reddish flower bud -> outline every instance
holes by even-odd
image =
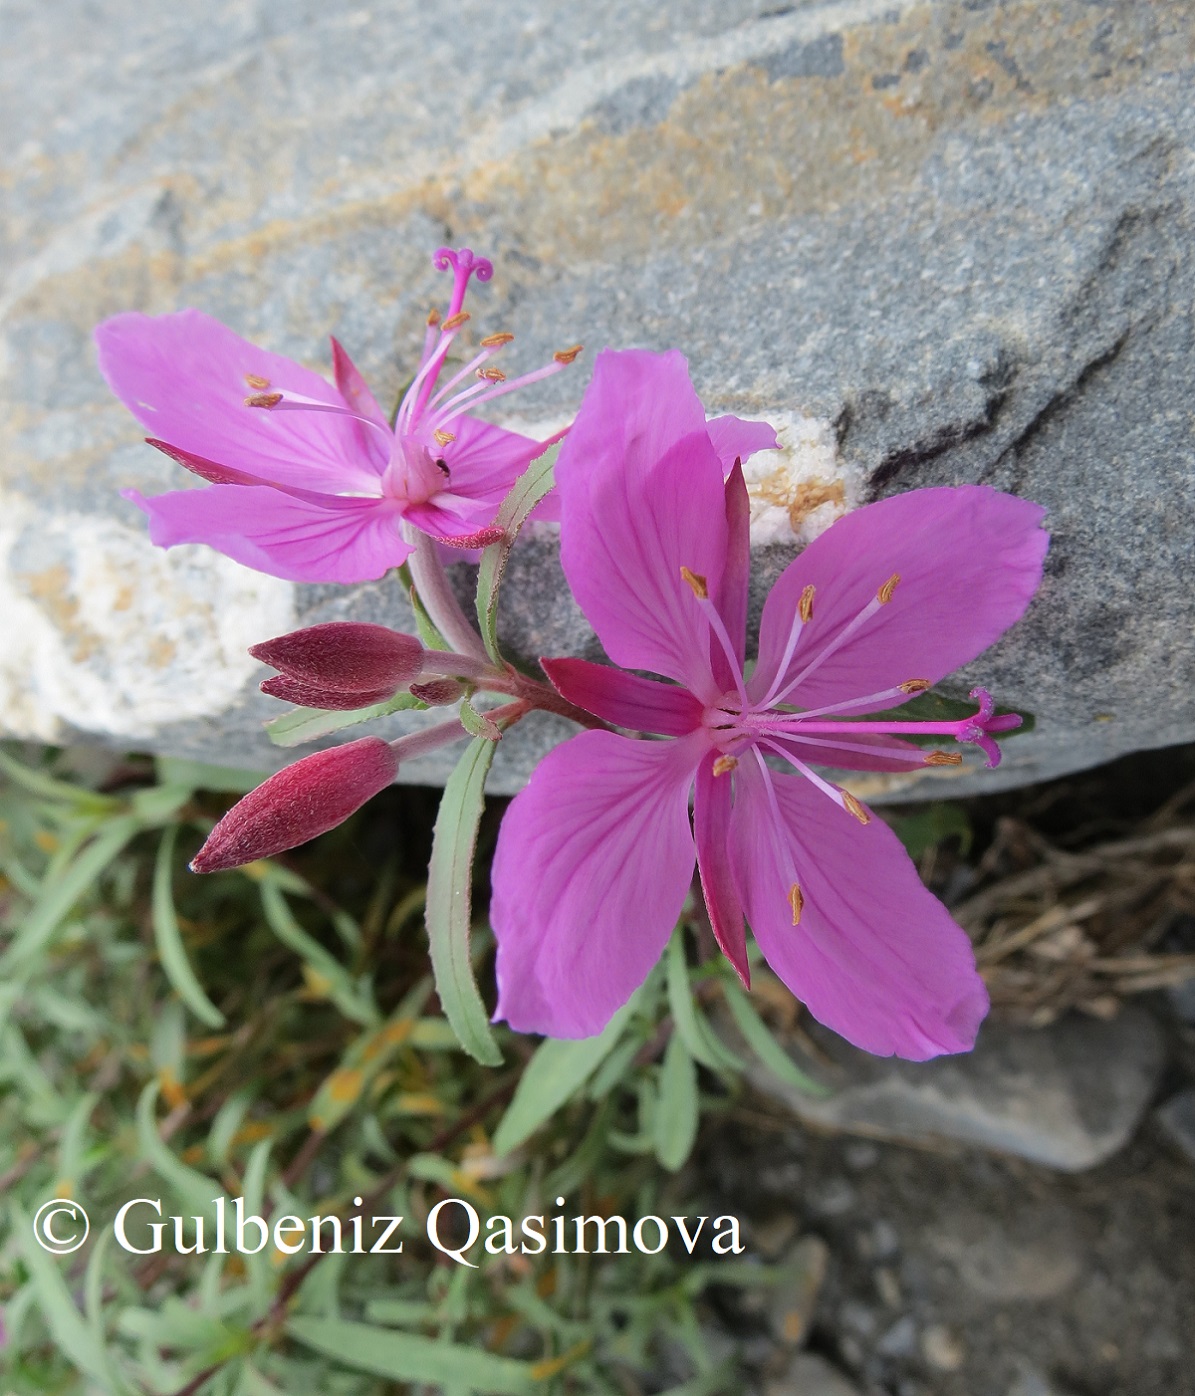
[[[282,770],[249,793],[220,820],[189,866],[201,874],[231,868],[300,845],[342,822],[392,781],[400,764],[389,743],[372,736],[310,755]]]
[[[411,695],[432,706],[439,706],[453,704],[461,698],[463,690],[459,681],[452,678],[441,678],[422,683],[412,684],[410,688]]]
[[[375,624],[353,622],[331,622],[310,627],[251,646],[249,654],[279,670],[283,676],[327,693],[336,691],[347,699],[338,704],[301,702],[309,706],[356,707],[379,701],[407,687],[422,671],[425,650],[418,638]],[[358,701],[347,702],[349,695],[366,695]]]
[[[372,690],[347,690],[322,687],[282,674],[263,681],[260,686],[262,692],[281,700],[305,707],[328,710],[354,710],[385,701],[394,696],[395,689],[390,686]]]

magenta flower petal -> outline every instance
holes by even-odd
[[[203,543],[256,570],[293,581],[352,583],[376,579],[405,560],[412,550],[399,534],[400,515],[375,499],[335,498],[317,504],[268,487],[213,485],[207,488],[172,492],[147,498],[132,490],[123,493],[149,516],[151,541],[164,548],[184,543]]]
[[[637,731],[682,737],[700,726],[703,707],[686,689],[646,679],[608,666],[577,659],[542,659],[541,665],[555,688],[569,701],[610,723]]]
[[[335,337],[330,337],[333,354],[333,369],[336,386],[345,403],[357,412],[384,429],[389,430],[389,420],[346,351]],[[363,442],[368,429],[361,424],[357,433],[359,441]]]
[[[631,740],[609,732],[585,732],[549,752],[504,815],[494,860],[491,919],[498,942],[497,972],[499,999],[496,1015],[518,1030],[571,1039],[597,1034],[646,976],[661,953],[680,914],[692,877],[695,853],[688,812],[688,793],[700,755],[700,736],[664,742]]]
[[[795,776],[770,775],[777,802],[773,806],[758,766],[745,760],[735,775],[739,782],[731,824],[731,862],[751,927],[771,967],[818,1020],[866,1051],[918,1060],[970,1049],[988,1006],[987,993],[976,970],[970,942],[939,901],[924,887],[895,833],[875,817],[867,826],[829,804],[809,783]],[[793,925],[792,886],[796,881],[801,899],[799,924]]]
[[[778,579],[765,604],[761,625],[758,664],[749,688],[753,697],[767,693],[785,650],[803,590],[814,586],[813,615],[787,666],[787,679],[794,678],[870,604],[888,578],[900,577],[889,600],[793,691],[791,700],[803,709],[877,692],[917,677],[935,683],[986,649],[1022,615],[1039,584],[1049,536],[1041,529],[1042,507],[981,485],[919,490],[873,503],[846,515],[808,546]],[[890,698],[875,706],[892,706]]]
[[[480,522],[489,523],[514,481],[545,448],[537,440],[472,417],[462,416],[453,423],[454,440],[443,447],[441,453],[448,472],[448,489],[451,495],[471,502]]]
[[[728,771],[714,776],[713,769],[718,753],[710,751],[698,767],[694,800],[694,830],[701,885],[714,936],[746,987],[750,986],[750,969],[747,954],[743,907],[735,885],[730,861],[728,840],[732,807],[732,780]]]
[[[283,769],[245,796],[219,821],[191,863],[192,871],[204,873],[232,868],[302,844],[337,825],[393,781],[400,763],[390,745],[379,737],[369,737],[315,753]]]
[[[750,502],[741,465],[733,463],[725,485],[725,512],[727,523],[727,558],[716,603],[735,653],[738,671],[742,670],[745,652],[750,575]],[[734,685],[728,657],[720,645],[711,635],[711,655],[715,677],[720,688],[727,691]]]
[[[778,449],[779,445],[774,428],[765,422],[744,420],[730,415],[710,419],[706,424],[706,430],[722,463],[724,474],[728,475],[737,458],[744,461],[760,450]]]
[[[379,439],[364,449],[354,420],[328,413],[282,413],[245,406],[258,382],[344,408],[342,396],[320,375],[284,357],[259,349],[207,314],[191,309],[157,317],[127,312],[102,323],[95,332],[101,370],[114,391],[152,435],[194,454],[271,481],[332,493],[355,488],[375,492],[388,457],[381,434],[365,430],[365,435]]]
[[[721,465],[705,430],[704,417],[680,354],[600,353],[577,421],[562,447],[556,474],[566,528],[561,531],[561,561],[576,599],[614,662],[625,668],[644,669],[676,679],[707,702],[718,695],[709,669],[709,628],[692,592],[682,579],[682,566],[706,580],[711,595],[717,595],[726,558],[727,538]]]

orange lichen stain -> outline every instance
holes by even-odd
[[[39,572],[17,574],[18,579],[23,581],[23,591],[52,621],[76,663],[83,663],[102,648],[102,639],[82,623],[80,606],[73,594],[71,573],[65,565],[57,564]]]
[[[177,656],[177,647],[174,642],[162,636],[157,636],[150,643],[146,657],[150,666],[159,669],[166,669],[173,663]]]
[[[752,494],[758,501],[786,510],[794,533],[809,515],[825,504],[832,504],[839,511],[845,509],[845,489],[842,480],[825,481],[817,478],[793,484],[782,468],[752,483]]]

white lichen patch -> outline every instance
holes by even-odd
[[[832,422],[791,412],[770,413],[767,419],[777,432],[780,450],[759,452],[744,463],[744,474],[751,501],[751,536],[753,547],[776,543],[809,543],[837,519],[862,502],[862,472],[841,459]]]
[[[744,474],[751,501],[751,541],[756,548],[775,543],[807,545],[838,518],[863,502],[863,478],[860,470],[841,459],[833,426],[830,421],[789,412],[774,412],[766,420],[776,429],[780,449],[756,453],[744,463]],[[569,424],[569,415],[538,419],[502,417],[501,426],[542,441]],[[534,522],[528,526],[532,535],[559,529],[557,524]]]
[[[248,646],[295,626],[294,585],[258,574],[206,548],[187,546],[166,550],[154,547],[144,532],[106,517],[74,512],[48,514],[17,494],[0,492],[0,612],[4,617],[4,642],[0,650],[0,709],[7,734],[55,742],[69,729],[143,743],[160,728],[177,721],[217,717],[235,706],[260,667],[247,653]]]

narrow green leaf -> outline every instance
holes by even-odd
[[[680,1035],[674,1032],[666,1047],[659,1083],[659,1096],[655,1107],[654,1126],[655,1153],[663,1167],[674,1173],[687,1160],[696,1138],[699,1119],[698,1083],[695,1063]]]
[[[542,1389],[531,1364],[485,1351],[371,1325],[334,1319],[295,1317],[286,1324],[286,1332],[297,1341],[356,1370],[370,1372],[396,1381],[433,1383],[436,1387],[456,1386],[489,1396],[528,1396]]]
[[[554,486],[554,468],[560,445],[556,443],[533,461],[516,482],[500,507],[494,522],[505,531],[503,539],[487,547],[482,552],[478,573],[477,612],[482,636],[488,655],[500,666],[503,662],[497,639],[496,625],[499,590],[509,555],[519,531],[534,508]]]
[[[34,795],[99,812],[115,809],[120,802],[114,798],[102,795],[79,786],[58,780],[42,772],[31,769],[0,750],[0,772],[14,783]]]
[[[155,1115],[155,1106],[159,1092],[158,1082],[150,1081],[142,1091],[136,1107],[137,1134],[143,1158],[196,1215],[207,1215],[217,1197],[223,1194],[223,1184],[181,1162],[161,1139]],[[163,1209],[169,1214],[170,1207]]]
[[[152,921],[156,945],[163,970],[175,991],[191,1011],[203,1022],[214,1029],[224,1026],[226,1020],[223,1014],[207,997],[189,962],[174,906],[173,891],[173,858],[179,827],[174,825],[167,829],[160,842],[155,864],[152,895]]]
[[[95,837],[83,847],[60,876],[44,879],[41,894],[0,960],[0,968],[8,972],[42,951],[74,905],[93,885],[108,866],[141,829],[140,821],[132,816],[122,816],[107,823]]]
[[[723,989],[728,1006],[742,1036],[764,1066],[782,1081],[807,1094],[826,1097],[829,1093],[828,1089],[799,1069],[789,1055],[774,1038],[770,1030],[751,1005],[746,994],[737,982],[727,977],[723,982]]]
[[[466,1052],[485,1065],[501,1065],[502,1057],[488,1025],[487,1014],[474,978],[470,952],[472,874],[478,827],[484,803],[484,783],[494,756],[495,742],[476,736],[463,754],[446,785],[435,824],[427,890],[426,918],[435,986],[446,1015]]]
[[[291,747],[323,737],[355,725],[388,716],[394,712],[425,709],[427,705],[408,693],[401,693],[383,702],[352,711],[337,711],[300,707],[284,713],[265,724],[265,729],[271,741],[278,746]]]
[[[351,1020],[370,1025],[377,1021],[378,1013],[372,1002],[354,984],[344,967],[298,923],[285,900],[281,888],[272,876],[268,874],[260,880],[259,890],[266,922],[278,938],[303,959],[310,968],[326,985],[327,997]]]
[[[507,1154],[524,1142],[559,1108],[575,1095],[618,1043],[637,998],[636,994],[612,1019],[600,1036],[578,1040],[547,1039],[540,1044],[524,1071],[514,1095],[494,1135],[493,1146],[496,1155]]]
[[[694,1003],[684,953],[683,931],[677,931],[673,936],[666,955],[667,989],[670,1010],[677,1030],[692,1056],[703,1065],[714,1070],[742,1071],[744,1065],[741,1059],[720,1042],[704,1018],[698,1012]]]
[[[247,793],[267,778],[268,771],[254,771],[231,766],[219,765],[171,757],[156,757],[155,770],[158,782],[164,786],[179,786],[194,790],[200,789],[220,792]]]
[[[57,1265],[35,1240],[30,1219],[17,1202],[12,1202],[10,1213],[10,1234],[15,1238],[31,1277],[38,1303],[56,1345],[69,1360],[94,1379],[104,1383],[108,1373],[103,1350],[73,1300],[67,1285]]]

